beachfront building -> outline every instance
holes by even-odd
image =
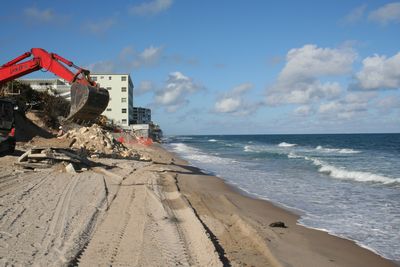
[[[151,110],[147,108],[135,107],[133,107],[133,119],[132,123],[135,124],[147,124],[151,123]]]
[[[121,126],[123,128],[128,129],[130,124],[134,124],[133,111],[133,84],[129,74],[116,74],[98,73],[94,73],[90,75],[94,81],[109,92],[110,98],[109,104],[103,114],[114,124]]]

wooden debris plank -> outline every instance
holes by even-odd
[[[26,151],[24,154],[22,154],[17,160],[17,162],[27,161],[28,157],[29,153],[30,155],[31,150]]]
[[[90,165],[91,162],[88,160],[76,154],[71,151],[69,151],[66,149],[56,149],[59,151],[72,158],[76,159],[85,164]]]
[[[35,169],[36,168],[49,168],[53,166],[51,164],[37,163],[20,162],[16,162],[18,163],[14,163],[21,166],[25,168]]]
[[[29,153],[28,158],[39,159],[43,159],[52,158],[50,157],[49,156],[45,154],[38,153],[36,154],[30,154]]]
[[[65,161],[77,163],[80,163],[80,160],[76,159],[63,155],[50,155],[42,154],[38,153],[40,154],[32,154],[28,155],[28,157],[29,159],[40,160],[50,159],[60,161]]]

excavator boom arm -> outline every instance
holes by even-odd
[[[89,73],[90,72],[75,65],[70,61],[54,53],[49,53],[43,49],[39,48],[32,48],[31,52],[27,52],[5,64],[0,67],[0,85],[8,81],[16,79],[20,77],[41,69],[44,69],[51,72],[69,82],[72,83],[76,82],[83,85],[87,85],[96,86],[96,83],[92,81],[88,75],[80,75]],[[75,67],[78,71],[74,73],[62,64],[63,63],[70,67]],[[32,55],[33,59],[20,63],[19,62]]]
[[[1,85],[9,81],[13,80],[30,73],[38,70],[42,68],[36,59],[33,59],[28,61],[17,64],[10,65],[4,67],[4,64],[0,69],[0,85]]]
[[[63,79],[71,83],[71,107],[70,114],[67,119],[78,121],[89,121],[94,119],[102,113],[108,105],[109,99],[109,94],[107,90],[98,87],[96,83],[91,80],[88,70],[79,67],[75,65],[70,61],[54,53],[49,53],[43,49],[39,48],[32,48],[30,52],[27,52],[16,58],[0,66],[0,86],[5,83],[41,69],[44,69],[53,73]],[[72,67],[77,69],[77,73],[73,73],[68,67]],[[31,56],[34,56],[31,60],[22,61]]]

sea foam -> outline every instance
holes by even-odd
[[[249,145],[245,145],[243,151],[246,152],[258,152],[255,148],[254,146]]]
[[[302,158],[302,157],[292,152],[290,152],[287,156],[289,159]]]
[[[182,143],[171,143],[171,146],[174,152],[181,154],[190,161],[194,161],[204,163],[213,163],[218,164],[216,163],[225,164],[230,162],[230,160],[229,159],[223,158],[216,155],[213,155],[205,153],[200,150]]]

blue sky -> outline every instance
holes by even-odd
[[[2,30],[0,38],[0,62],[6,62],[33,47],[40,47],[59,54],[95,72],[130,73],[134,83],[135,105],[152,108],[153,120],[161,126],[166,134],[346,133],[369,132],[400,132],[400,1],[275,1],[228,1],[140,0],[134,1],[5,1],[0,11]],[[48,74],[36,72],[29,77],[41,77]]]

